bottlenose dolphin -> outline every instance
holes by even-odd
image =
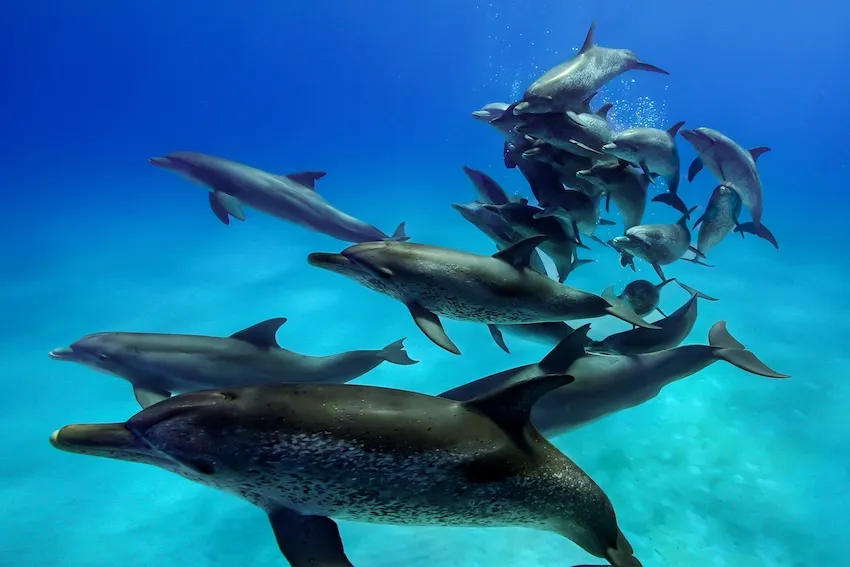
[[[604,153],[629,162],[633,165],[641,168],[647,179],[654,184],[654,173],[666,180],[668,192],[655,196],[652,201],[664,203],[685,214],[689,209],[677,194],[680,178],[680,159],[675,140],[676,134],[685,123],[681,120],[666,130],[651,128],[631,128],[614,135],[612,141],[601,148]]]
[[[701,253],[690,245],[691,234],[685,222],[695,207],[683,215],[676,224],[652,224],[635,226],[626,231],[625,235],[616,237],[611,241],[611,245],[621,253],[623,257],[620,262],[624,265],[631,263],[633,269],[632,257],[636,256],[651,264],[662,281],[667,280],[661,266],[670,264],[679,259],[710,267],[714,267],[699,260]],[[684,258],[683,255],[690,250],[697,255],[693,258]]]
[[[335,520],[401,525],[492,527],[523,527],[552,532],[571,540],[590,554],[619,567],[641,567],[618,525],[615,511],[607,495],[583,470],[536,431],[529,422],[532,404],[544,394],[574,381],[569,375],[538,377],[463,403],[403,390],[359,385],[281,385],[212,390],[178,395],[141,411],[124,423],[68,425],[51,434],[51,445],[68,452],[153,465],[193,481],[234,495],[266,511],[280,550],[292,567],[352,567]]]
[[[224,158],[192,151],[177,151],[162,157],[153,157],[148,160],[153,165],[179,173],[208,188],[210,205],[216,217],[228,226],[230,216],[245,221],[242,203],[273,216],[344,241],[357,243],[366,241],[389,240],[403,241],[410,239],[405,234],[403,221],[391,237],[378,229],[337,209],[315,190],[315,181],[327,175],[320,171],[310,171],[281,175],[276,175]]]
[[[485,105],[479,110],[473,111],[472,115],[476,120],[488,123],[497,118],[501,117],[510,105],[508,103],[497,102],[493,103],[489,103]]]
[[[580,51],[577,55],[547,71],[527,88],[521,101],[513,109],[514,114],[533,113],[543,113],[573,110],[581,111],[577,106],[597,92],[610,80],[630,70],[641,70],[670,75],[667,71],[640,61],[632,51],[625,49],[616,49],[598,46],[594,44],[595,21],[590,27]]]
[[[653,323],[661,329],[652,330],[642,329],[635,329],[610,335],[601,341],[592,341],[587,347],[589,351],[607,354],[634,355],[656,352],[677,347],[690,333],[697,319],[697,299],[703,299],[713,301],[717,300],[677,281],[680,286],[691,294],[690,299],[682,306],[674,312],[660,320]]]
[[[675,280],[676,278],[665,280],[658,284],[654,284],[646,280],[641,279],[629,282],[624,288],[623,292],[619,296],[615,292],[613,286],[608,286],[600,295],[611,303],[622,302],[638,315],[643,316],[650,314],[653,310],[657,310],[662,316],[667,317],[659,307],[661,289],[669,283]]]
[[[438,316],[490,325],[562,321],[611,315],[641,327],[653,327],[622,305],[612,305],[600,296],[566,286],[530,269],[530,254],[547,237],[534,235],[489,256],[418,243],[386,241],[353,245],[338,253],[311,253],[308,257],[309,264],[340,274],[372,290],[389,296],[405,304],[421,331],[438,346],[454,354],[461,353],[445,332]]]
[[[709,330],[709,345],[686,345],[655,353],[625,356],[587,353],[585,349],[589,324],[583,325],[563,341],[538,363],[522,366],[479,379],[444,392],[440,396],[453,400],[464,401],[530,378],[555,372],[566,372],[575,377],[575,382],[568,387],[556,389],[542,397],[534,406],[532,412],[532,423],[545,436],[552,437],[577,428],[619,411],[637,406],[654,398],[664,386],[692,375],[720,360],[728,362],[747,372],[770,378],[790,378],[768,367],[727,332],[725,321],[718,321]]]
[[[753,222],[741,224],[743,230],[765,239],[778,249],[778,244],[774,236],[761,221],[763,209],[763,192],[762,185],[756,164],[757,158],[771,149],[767,147],[757,147],[750,150],[746,150],[727,136],[710,128],[701,127],[693,130],[682,130],[682,137],[692,144],[698,155],[689,167],[688,178],[690,182],[705,165],[722,183],[735,191],[750,212]]]
[[[742,202],[736,191],[722,184],[715,188],[711,196],[705,212],[694,224],[694,228],[700,227],[697,238],[697,249],[701,254],[705,255],[739,225],[738,220],[742,207]],[[742,238],[744,237],[744,232],[740,231]]]
[[[638,173],[634,168],[611,164],[594,164],[591,168],[578,171],[575,175],[580,179],[592,184],[606,196],[606,212],[610,211],[610,201],[613,200],[623,218],[624,232],[631,228],[640,224],[646,209],[647,192],[649,181],[646,176]]]
[[[494,242],[499,251],[525,238],[502,218],[499,213],[488,209],[479,201],[461,204],[454,202],[451,206],[456,210],[468,221],[481,231]],[[531,256],[530,262],[532,269],[544,275],[548,275],[544,263],[536,249]]]
[[[49,354],[52,359],[75,362],[126,379],[133,387],[135,398],[143,408],[169,397],[173,394],[207,389],[300,382],[313,383],[344,383],[359,377],[385,362],[402,365],[415,364],[404,349],[402,338],[379,350],[355,350],[327,356],[308,356],[284,349],[277,342],[276,333],[287,320],[281,317],[266,320],[226,337],[178,334],[120,332],[103,332],[87,335],[69,346],[52,350]]]

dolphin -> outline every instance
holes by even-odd
[[[144,409],[123,423],[66,425],[50,436],[52,447],[67,452],[153,465],[200,484],[232,494],[265,511],[279,547],[291,567],[354,567],[345,550],[336,520],[382,524],[469,527],[523,527],[556,533],[616,567],[641,567],[619,526],[613,505],[601,487],[529,424],[532,405],[542,396],[573,381],[569,375],[536,377],[463,403],[398,389],[356,385],[284,385],[218,389],[182,394]]]
[[[548,164],[558,173],[561,183],[568,188],[580,190],[595,198],[600,192],[597,187],[578,176],[578,172],[593,167],[593,161],[589,158],[584,157],[559,149],[539,139],[534,146],[524,151],[522,155],[525,159],[542,162]]]
[[[518,169],[526,180],[533,194],[538,201],[563,190],[563,186],[560,173],[551,165],[542,161],[525,157],[524,153],[539,143],[528,136],[522,136],[505,142],[503,152],[504,164],[509,169]]]
[[[494,204],[498,205],[507,203],[517,200],[509,197],[503,188],[492,178],[484,172],[470,168],[464,165],[463,170],[475,187],[481,198],[482,203]]]
[[[514,114],[560,112],[571,110],[580,110],[575,107],[590,97],[612,79],[630,70],[640,70],[669,75],[667,71],[640,61],[632,51],[625,49],[616,49],[598,46],[594,44],[595,21],[590,27],[580,51],[577,55],[547,71],[530,85],[525,92],[522,100],[513,109]]]
[[[689,167],[688,176],[690,182],[705,165],[722,183],[737,193],[751,214],[752,222],[741,225],[743,231],[754,234],[766,240],[778,249],[778,244],[773,234],[761,221],[763,209],[763,190],[756,164],[758,158],[771,149],[767,147],[757,147],[750,150],[746,150],[730,138],[716,130],[702,127],[692,130],[682,130],[682,137],[692,144],[698,155]]]
[[[645,176],[638,173],[632,168],[620,165],[602,164],[595,164],[590,168],[576,172],[577,177],[591,183],[600,191],[605,193],[606,199],[606,212],[610,211],[610,203],[612,199],[619,210],[623,220],[624,232],[631,228],[640,224],[646,209],[647,192],[649,181]]]
[[[316,191],[315,182],[326,175],[323,171],[308,171],[283,175],[276,175],[224,158],[191,151],[176,151],[161,157],[153,157],[148,160],[152,165],[179,173],[208,188],[210,205],[217,218],[227,226],[230,222],[230,216],[245,221],[242,203],[273,216],[344,241],[356,243],[367,241],[388,240],[404,241],[409,239],[404,230],[404,223],[400,224],[392,236],[387,235],[378,229],[337,209]]]
[[[266,320],[225,337],[197,335],[123,332],[102,332],[84,336],[68,347],[53,349],[49,354],[52,359],[75,362],[126,379],[133,387],[135,397],[143,409],[174,394],[207,389],[300,382],[313,383],[345,383],[359,377],[385,362],[401,365],[417,364],[404,349],[402,338],[379,350],[355,350],[327,356],[309,356],[281,348],[275,335],[287,319],[281,317]]]
[[[611,245],[621,253],[621,263],[625,265],[632,262],[631,258],[636,256],[651,264],[662,281],[667,280],[661,266],[670,264],[679,259],[710,267],[714,267],[699,260],[701,253],[690,245],[691,234],[685,222],[695,207],[683,215],[676,224],[652,224],[635,226],[626,231],[625,235],[616,237],[611,241]],[[690,250],[697,255],[693,258],[684,258],[683,255]]]
[[[497,102],[493,103],[489,103],[485,105],[480,109],[472,112],[472,117],[477,120],[489,124],[493,120],[502,116],[510,105],[508,103]]]
[[[515,139],[518,135],[513,128],[523,120],[513,114],[513,109],[517,103],[510,104],[500,103],[491,103],[482,108],[481,110],[473,112],[473,117],[480,121],[488,123],[492,127],[496,129],[505,140]]]
[[[663,280],[660,284],[654,284],[646,280],[640,279],[629,282],[624,288],[623,292],[618,296],[614,291],[613,286],[608,286],[600,295],[612,303],[619,301],[623,303],[630,309],[640,316],[646,316],[656,309],[663,317],[667,317],[659,307],[661,289],[669,283],[675,280],[675,278]]]
[[[463,204],[455,203],[450,205],[456,210],[468,221],[481,231],[494,242],[499,251],[523,239],[522,235],[516,230],[496,212],[485,208],[482,203],[477,201]],[[544,275],[548,275],[544,264],[537,250],[531,254],[530,264],[533,270]]]
[[[517,367],[467,383],[442,393],[440,397],[458,401],[473,399],[494,390],[498,391],[515,382],[523,382],[533,376],[547,375],[555,371],[566,372],[575,377],[575,382],[568,387],[556,389],[544,396],[532,407],[532,423],[544,436],[553,437],[581,427],[616,412],[637,406],[654,398],[667,385],[692,375],[720,360],[728,362],[747,372],[769,378],[784,379],[790,376],[772,370],[728,333],[725,321],[718,321],[709,330],[709,345],[687,345],[653,353],[623,356],[587,353],[585,347],[590,324],[583,325],[560,343],[538,363]]]
[[[678,189],[680,178],[680,159],[674,136],[685,123],[681,120],[666,130],[651,128],[631,128],[615,134],[612,140],[601,148],[604,153],[626,161],[642,170],[648,180],[654,184],[653,174],[657,174],[665,180],[668,192],[656,196],[651,200],[665,203],[684,214],[689,210],[678,194]]]
[[[575,235],[584,234],[603,245],[608,245],[594,234],[598,225],[614,225],[613,221],[600,218],[600,210],[601,194],[594,196],[580,190],[566,189],[552,195],[544,201],[539,202],[543,206],[543,210],[535,214],[535,219],[543,219],[553,217],[560,219],[572,227]]]
[[[676,347],[684,341],[692,330],[697,318],[697,299],[703,299],[713,301],[717,300],[677,281],[680,286],[691,294],[690,299],[682,306],[674,312],[660,320],[653,323],[661,328],[656,330],[636,329],[610,335],[601,341],[593,341],[587,346],[587,351],[608,354],[633,355],[657,352]]]
[[[514,128],[518,133],[528,135],[533,138],[545,141],[555,147],[576,155],[597,160],[609,161],[616,158],[609,158],[600,149],[610,142],[613,136],[613,132],[610,125],[607,121],[607,113],[613,105],[609,103],[604,105],[594,113],[577,113],[573,111],[523,115],[524,120]]]
[[[737,193],[726,185],[721,184],[716,187],[711,196],[705,212],[694,224],[694,228],[700,227],[698,233],[696,249],[704,256],[729,234],[735,228],[739,226],[738,220],[742,207],[742,202]],[[744,237],[744,232],[740,231],[741,236]]]
[[[641,327],[654,327],[622,305],[612,305],[602,297],[561,284],[530,269],[530,254],[547,237],[534,235],[489,256],[418,243],[385,241],[352,245],[339,253],[312,253],[307,257],[310,264],[342,275],[372,290],[389,296],[405,304],[420,330],[435,344],[454,354],[461,353],[444,331],[439,315],[456,320],[482,323],[489,325],[563,321],[611,315]]]

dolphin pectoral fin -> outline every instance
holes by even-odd
[[[660,265],[656,263],[652,263],[652,265],[658,275],[662,281],[667,280],[667,279],[664,274],[663,270]]]
[[[689,215],[687,207],[677,193],[668,192],[662,193],[652,198],[652,202],[659,202],[665,204],[686,215]]]
[[[505,353],[510,354],[510,351],[505,342],[503,335],[501,331],[497,326],[492,324],[488,324],[487,326],[493,339],[496,343]]]
[[[415,322],[422,332],[434,343],[447,351],[457,355],[461,354],[458,348],[448,336],[445,331],[439,318],[436,314],[426,309],[420,304],[416,302],[410,302],[407,306]]]
[[[695,258],[681,258],[682,261],[685,261],[700,265],[707,267],[715,267],[714,265],[706,263],[697,256],[693,257]]]
[[[658,307],[656,307],[656,311],[658,311],[658,312],[661,316],[666,318],[668,316]]]
[[[600,244],[608,248],[608,244],[597,236],[591,233],[590,238]]]
[[[689,245],[688,249],[696,255],[694,256],[705,259],[706,257],[703,253],[693,246]]]
[[[605,209],[606,213],[610,212],[611,193],[607,191],[605,201]]]
[[[238,340],[249,343],[259,348],[267,349],[272,348],[280,348],[276,338],[276,334],[282,325],[286,323],[287,319],[283,317],[279,317],[266,320],[231,334],[229,338]]]
[[[605,309],[605,313],[606,313],[624,321],[643,328],[652,329],[661,329],[659,327],[646,321],[646,320],[639,316],[631,309],[624,304],[620,303],[616,304],[610,305]]]
[[[575,329],[563,339],[538,363],[538,367],[544,372],[549,373],[559,373],[566,372],[575,361],[586,355],[586,347],[593,342],[588,338],[588,334],[591,324],[586,324]]]
[[[486,415],[506,430],[513,431],[524,428],[530,424],[531,411],[535,402],[545,395],[554,390],[572,383],[576,378],[566,374],[559,373],[533,376],[524,380],[512,383],[462,403],[464,406],[475,409]]]
[[[636,61],[636,62],[632,64],[631,69],[638,70],[667,75],[671,74],[669,72],[656,66],[646,63],[640,61]]]
[[[548,273],[539,252],[536,249],[531,255],[530,259],[530,263],[531,269],[543,275],[548,277]]]
[[[691,182],[695,177],[703,168],[703,163],[700,157],[696,157],[692,162],[689,167],[688,172],[688,181]]]
[[[326,172],[322,171],[303,171],[279,176],[295,182],[304,187],[314,191],[316,190],[315,185],[317,180],[326,176]]]
[[[228,225],[230,224],[229,216],[227,212],[221,205],[216,197],[214,192],[210,192],[208,196],[209,202],[212,210],[215,215],[223,224]]]
[[[748,233],[753,234],[769,242],[777,249],[779,249],[778,243],[774,236],[768,228],[762,224],[757,225],[753,222],[739,223],[734,230],[741,233],[743,238],[743,233]]]
[[[590,147],[574,139],[571,139],[567,141],[573,145],[587,152],[603,156],[606,155],[600,151]]]
[[[646,177],[652,185],[655,185],[655,180],[645,161],[641,160],[639,163],[640,168]]]
[[[543,235],[536,235],[524,239],[514,243],[492,255],[492,257],[505,262],[520,270],[531,268],[531,255],[542,242],[548,240],[548,237]]]
[[[677,284],[690,294],[699,298],[710,301],[716,301],[719,299],[707,295],[693,288],[674,278]]]
[[[229,217],[231,216],[241,221],[245,221],[245,216],[240,201],[236,198],[220,191],[209,192],[208,198],[212,211],[219,220],[226,225],[230,225]]]
[[[552,217],[563,217],[568,218],[569,216],[567,212],[561,207],[557,206],[546,206],[541,210],[533,214],[531,218],[538,219]]]
[[[706,214],[703,214],[696,220],[692,228],[695,229],[704,221],[705,215]]]
[[[749,152],[755,163],[761,155],[772,150],[770,147],[757,147],[749,150]]]
[[[709,345],[714,348],[714,357],[728,362],[747,372],[766,377],[781,379],[790,378],[790,375],[777,372],[766,365],[754,354],[728,332],[725,321],[717,321],[709,331]]]
[[[346,555],[337,524],[329,517],[303,515],[291,509],[282,507],[270,510],[268,515],[279,549],[292,567],[354,567]]]
[[[516,164],[511,156],[510,147],[508,142],[506,141],[503,146],[503,162],[506,168],[513,169],[517,167]]]
[[[169,398],[171,396],[170,392],[166,392],[164,391],[160,392],[147,389],[138,386],[134,386],[133,391],[136,400],[143,409],[147,408],[159,402]]]
[[[616,222],[608,219],[600,218],[598,222],[599,226],[611,226],[616,225]]]

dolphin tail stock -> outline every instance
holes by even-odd
[[[419,361],[412,359],[404,348],[405,337],[387,345],[377,353],[379,357],[388,362],[399,365],[408,365],[417,364]]]
[[[687,219],[690,219],[690,212],[686,205],[676,192],[667,192],[657,195],[652,198],[652,202],[659,202],[668,205],[686,216]]]
[[[769,242],[777,249],[779,249],[778,243],[774,236],[768,228],[762,224],[757,225],[753,222],[746,222],[735,227],[734,231],[742,233],[748,233],[753,234]]]
[[[687,292],[693,296],[710,301],[716,301],[719,299],[707,295],[683,283],[677,279],[673,278],[679,286],[683,288]],[[668,280],[666,283],[673,280]]]
[[[754,354],[728,332],[725,321],[717,321],[709,331],[709,345],[715,349],[714,354],[715,358],[726,361],[743,370],[764,377],[781,379],[790,378],[790,375],[777,372],[766,365]]]
[[[402,242],[406,241],[410,239],[410,237],[406,235],[405,228],[405,222],[401,222],[396,229],[393,234],[388,240],[393,241]]]

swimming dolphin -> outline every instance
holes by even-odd
[[[771,149],[767,147],[757,147],[750,150],[746,150],[727,136],[710,128],[701,127],[693,130],[682,130],[682,136],[693,145],[698,155],[689,167],[688,178],[690,182],[704,165],[725,185],[736,192],[751,214],[752,222],[741,225],[744,231],[754,234],[766,240],[778,249],[778,244],[774,236],[761,221],[763,209],[763,190],[756,164],[757,158]]]
[[[547,71],[530,85],[524,93],[523,100],[514,107],[513,114],[534,113],[563,112],[570,110],[582,111],[575,107],[590,97],[612,79],[630,70],[640,70],[670,75],[667,71],[640,61],[634,53],[626,49],[617,49],[602,47],[594,44],[595,21],[590,27],[580,51],[577,55]]]
[[[515,382],[523,382],[533,376],[569,371],[576,381],[568,387],[559,388],[545,395],[532,408],[532,423],[545,436],[552,437],[575,429],[622,410],[635,407],[652,399],[667,385],[692,375],[720,360],[728,362],[747,372],[770,378],[789,378],[789,376],[772,370],[728,333],[725,321],[718,321],[709,330],[709,345],[686,345],[654,353],[624,356],[587,353],[585,349],[589,324],[583,325],[563,341],[538,363],[522,366],[482,378],[444,392],[441,397],[459,401],[473,399],[490,391],[499,390]]]
[[[700,260],[701,253],[690,245],[691,234],[685,222],[695,207],[683,215],[676,224],[652,224],[635,226],[626,231],[625,235],[616,237],[611,241],[611,245],[622,254],[621,264],[625,265],[632,262],[631,258],[635,256],[640,258],[651,264],[662,281],[667,280],[661,266],[670,264],[679,259],[710,267],[714,267]],[[690,250],[697,255],[693,258],[684,258],[683,255]]]
[[[148,159],[152,165],[179,173],[208,188],[210,205],[217,218],[228,226],[230,216],[245,221],[242,203],[273,216],[344,241],[357,243],[365,241],[388,240],[404,241],[410,238],[405,235],[404,223],[400,224],[392,236],[387,235],[378,229],[337,209],[315,190],[315,181],[325,176],[325,172],[309,171],[284,175],[275,175],[228,159],[192,151],[177,151],[162,157],[155,157]]]
[[[631,128],[615,134],[612,140],[601,148],[603,152],[629,162],[642,170],[648,180],[654,184],[654,173],[666,180],[668,192],[655,196],[652,201],[666,203],[683,214],[689,210],[677,193],[680,179],[680,161],[675,139],[676,134],[685,123],[681,120],[666,130],[651,128]]]
[[[509,197],[503,188],[491,177],[484,172],[463,166],[463,170],[473,184],[481,198],[480,202],[499,205],[520,200],[520,197]]]
[[[671,279],[665,280],[658,284],[654,284],[646,280],[640,279],[629,282],[624,288],[623,292],[618,296],[614,291],[613,286],[608,286],[600,295],[611,303],[622,302],[633,311],[641,316],[646,316],[656,309],[663,317],[667,317],[658,306],[660,301],[660,290],[669,283],[675,280],[675,277]]]
[[[742,207],[742,202],[736,191],[722,184],[715,188],[711,196],[705,212],[694,224],[694,228],[699,227],[696,248],[701,254],[705,255],[729,234],[736,226],[740,226],[738,220]],[[744,237],[743,230],[740,235]]]
[[[588,351],[609,354],[632,355],[656,352],[677,347],[690,333],[697,319],[697,299],[703,299],[713,301],[717,300],[677,281],[680,286],[692,295],[687,302],[674,312],[660,320],[653,323],[661,329],[654,330],[636,329],[613,334],[600,341],[593,341],[587,346]]]
[[[515,130],[519,133],[528,135],[536,139],[542,140],[558,148],[576,155],[597,160],[612,161],[600,149],[610,142],[613,136],[613,131],[607,121],[607,113],[613,105],[609,103],[603,106],[595,113],[585,113],[579,114],[573,111],[523,115],[524,121],[515,126]]]
[[[173,394],[207,389],[300,382],[313,383],[345,383],[370,371],[385,361],[400,365],[415,364],[404,349],[402,338],[379,350],[355,350],[327,356],[308,356],[284,349],[277,342],[276,333],[287,320],[281,317],[266,320],[226,337],[178,334],[119,332],[104,332],[87,335],[69,346],[52,350],[49,354],[52,359],[79,363],[126,379],[133,387],[135,398],[143,408],[169,397]]]
[[[479,110],[473,111],[472,115],[476,120],[488,123],[497,118],[501,117],[510,105],[508,103],[497,102],[493,103],[489,103],[485,105]]]
[[[482,203],[477,201],[468,203],[454,203],[450,205],[456,210],[467,220],[493,241],[499,251],[525,238],[517,231],[496,212],[485,208]],[[546,276],[547,271],[537,249],[531,255],[531,265],[532,269]]]
[[[521,119],[513,114],[513,109],[516,103],[511,104],[499,103],[491,103],[482,108],[481,110],[473,112],[473,117],[480,121],[487,123],[498,131],[505,140],[515,139],[518,135],[514,130],[514,127],[521,122]]]
[[[536,159],[529,159],[524,156],[524,152],[534,147],[538,143],[533,139],[527,136],[518,137],[514,139],[505,141],[503,151],[504,164],[509,169],[518,169],[526,180],[536,200],[563,190],[563,185],[560,174],[552,165]]]
[[[389,296],[405,304],[421,331],[438,346],[454,354],[461,353],[445,332],[438,316],[490,325],[562,321],[611,315],[641,327],[653,327],[622,305],[615,306],[599,296],[561,284],[530,269],[530,254],[547,237],[534,236],[516,243],[489,257],[432,245],[386,241],[353,245],[338,253],[311,253],[308,257],[309,264],[343,275],[372,290]]]
[[[646,176],[640,174],[633,168],[615,164],[595,164],[590,168],[576,172],[577,177],[596,186],[599,191],[604,192],[606,199],[606,212],[610,211],[610,201],[613,200],[623,218],[624,232],[631,228],[640,224],[646,209],[647,193],[649,182]]]
[[[619,567],[641,567],[618,525],[615,511],[607,495],[584,471],[537,432],[529,422],[532,404],[541,396],[574,380],[568,375],[537,377],[473,400],[458,402],[403,390],[359,385],[282,385],[210,390],[179,395],[143,410],[124,423],[68,425],[51,434],[50,442],[56,450],[153,465],[193,481],[234,495],[266,511],[280,550],[292,567],[354,567],[346,554],[336,520],[398,525],[493,527],[523,527],[552,532],[571,540],[590,554]]]
[[[580,190],[595,198],[600,192],[595,186],[577,175],[578,172],[593,167],[593,161],[589,158],[584,157],[559,149],[544,141],[538,139],[533,147],[524,151],[521,156],[529,160],[538,161],[548,164],[558,173],[561,183],[568,188]]]

